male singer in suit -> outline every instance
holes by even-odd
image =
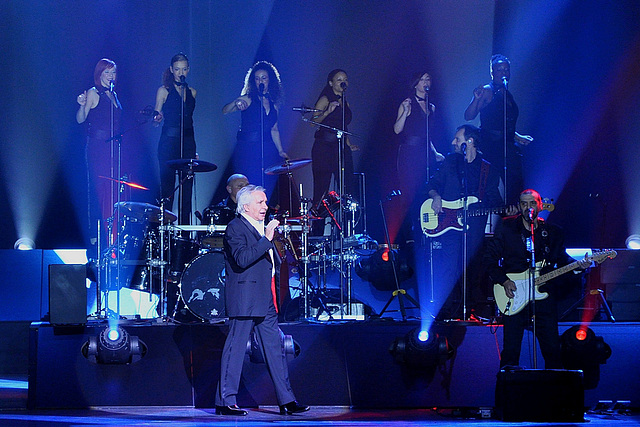
[[[216,413],[220,415],[231,415],[240,416],[247,415],[247,411],[240,409],[236,401],[247,344],[252,328],[257,341],[263,352],[268,371],[274,384],[281,415],[308,411],[309,407],[297,403],[290,385],[286,357],[282,349],[275,302],[275,272],[279,269],[280,260],[272,242],[279,221],[273,220],[264,227],[264,220],[267,210],[267,198],[263,188],[255,185],[249,185],[242,188],[237,195],[239,217],[235,218],[228,224],[224,239],[224,244],[226,275],[226,308],[229,319],[229,333],[224,346],[221,361],[221,375],[216,394]]]

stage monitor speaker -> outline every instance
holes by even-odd
[[[50,323],[54,325],[73,325],[86,324],[87,318],[87,291],[85,283],[86,281],[86,268],[84,264],[77,265],[67,264],[51,264],[49,267],[49,305]]]
[[[520,370],[502,370],[498,373],[496,389],[496,415],[504,421],[567,422],[584,422],[584,394],[583,375],[582,371],[558,370],[536,370],[522,369]]]

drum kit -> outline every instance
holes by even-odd
[[[126,288],[148,294],[159,301],[156,311],[159,318],[181,322],[216,322],[225,319],[225,264],[223,250],[223,239],[226,226],[235,216],[235,212],[225,206],[210,206],[203,211],[200,225],[176,225],[178,216],[164,207],[146,203],[124,201],[114,204],[114,218],[110,219],[112,240],[106,249],[100,252],[98,281],[106,294],[106,306],[109,301],[108,292]],[[337,269],[349,280],[351,270],[358,257],[357,250],[368,246],[372,240],[366,235],[353,233],[360,220],[358,204],[353,198],[331,192],[316,206],[312,207],[309,199],[301,198],[300,217],[282,217],[277,240],[282,243],[281,247],[292,255],[299,274],[299,288],[298,298],[293,300],[298,304],[298,318],[311,318],[311,306],[321,306],[331,318],[331,314],[321,298],[327,287],[327,277],[330,271]],[[168,161],[174,169],[194,173],[207,172],[217,169],[212,163],[191,159]],[[288,160],[265,170],[269,174],[287,174],[293,184],[291,172],[310,164],[310,159]],[[343,228],[338,222],[338,216],[343,216],[349,223]],[[347,230],[346,237],[337,240],[338,230]],[[101,312],[100,297],[97,298],[97,309]],[[350,285],[346,296],[350,301]],[[110,313],[108,305],[104,311]],[[341,208],[343,215],[337,215]]]

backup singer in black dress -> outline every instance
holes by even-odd
[[[164,122],[158,148],[158,155],[161,185],[161,193],[163,198],[171,198],[169,209],[173,202],[176,183],[174,169],[167,166],[166,161],[180,159],[196,159],[196,145],[194,137],[193,114],[195,107],[196,90],[190,87],[184,82],[190,70],[188,59],[184,54],[180,53],[172,58],[170,67],[163,72],[163,85],[157,90],[155,108],[158,113],[154,119],[157,123]],[[184,182],[182,189],[181,206],[179,219],[180,223],[190,223],[193,180],[189,179]],[[182,104],[184,100],[184,117],[182,117]],[[184,177],[184,172],[179,175],[181,181]]]
[[[507,188],[505,194],[505,203],[516,203],[519,193],[523,187],[523,170],[521,148],[533,141],[531,136],[519,134],[516,130],[516,124],[519,114],[519,109],[510,91],[506,90],[504,82],[510,82],[510,62],[505,56],[497,54],[491,58],[491,74],[492,80],[489,84],[477,87],[474,91],[472,100],[464,114],[465,120],[473,120],[480,113],[481,131],[484,156],[494,165],[499,168],[501,175],[504,179],[504,104],[506,95],[506,126]]]
[[[91,244],[95,243],[97,235],[97,219],[104,220],[112,215],[115,198],[115,192],[117,188],[112,182],[98,176],[111,177],[111,162],[113,154],[114,166],[114,172],[117,171],[117,157],[111,151],[112,144],[107,141],[111,138],[113,129],[114,136],[119,133],[122,108],[117,98],[116,92],[112,90],[116,82],[116,63],[109,59],[103,58],[97,64],[94,71],[94,80],[95,86],[78,95],[77,100],[80,106],[76,114],[76,119],[79,124],[86,123],[87,135],[85,151],[87,166],[89,207],[88,212]]]
[[[413,77],[411,83],[412,96],[405,99],[399,106],[396,120],[394,124],[394,131],[398,136],[398,147],[396,165],[397,188],[401,190],[401,196],[398,200],[398,213],[403,221],[402,233],[406,240],[414,240],[416,236],[411,235],[412,221],[417,220],[419,216],[413,211],[409,212],[411,206],[424,200],[414,200],[419,189],[423,186],[427,178],[427,146],[431,148],[430,162],[432,166],[446,158],[437,151],[431,140],[431,129],[429,129],[429,140],[427,144],[427,126],[431,127],[432,116],[435,112],[435,105],[430,102],[427,108],[428,92],[431,87],[432,79],[428,73],[420,73]]]
[[[319,126],[315,134],[314,144],[312,148],[312,168],[314,184],[313,202],[315,206],[328,193],[332,175],[337,187],[340,174],[339,167],[339,145],[336,132]],[[352,113],[348,102],[343,106],[343,96],[348,86],[348,80],[345,70],[335,69],[328,74],[327,83],[320,94],[314,108],[322,111],[313,116],[314,121],[339,129],[346,131],[348,126],[352,119]],[[353,172],[353,160],[351,152],[360,149],[355,145],[351,143],[348,136],[345,136],[345,147],[343,151],[344,165],[344,179],[345,193],[353,195],[356,188]],[[343,126],[343,109],[344,107],[344,129]]]
[[[259,61],[248,71],[245,78],[241,96],[223,107],[223,115],[241,110],[241,124],[237,136],[237,144],[232,159],[232,170],[244,174],[250,182],[263,183],[262,167],[267,168],[276,164],[279,160],[272,149],[274,145],[280,158],[288,159],[287,153],[283,151],[278,126],[278,110],[282,101],[282,85],[278,71],[273,64],[265,61]],[[265,184],[268,191],[272,191],[275,178],[269,178]],[[264,148],[264,159],[262,156]],[[264,139],[264,147],[262,145]]]

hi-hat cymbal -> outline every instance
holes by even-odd
[[[208,172],[217,170],[217,165],[209,162],[197,159],[177,159],[165,162],[169,167],[176,170],[190,171],[197,172]]]
[[[122,180],[115,179],[110,177],[103,176],[99,176],[99,178],[101,178],[124,184],[128,186],[133,188],[145,190],[149,190],[150,189],[141,185],[126,181]]]
[[[114,205],[114,209],[118,209],[127,216],[141,220],[146,220],[150,222],[160,222],[161,208],[152,204],[126,201],[127,202],[119,202]],[[177,215],[168,210],[164,210],[164,224],[173,222],[177,219]]]
[[[288,173],[303,167],[311,163],[313,161],[310,159],[298,159],[294,160],[287,160],[280,164],[272,166],[264,170],[266,175],[275,175]]]

